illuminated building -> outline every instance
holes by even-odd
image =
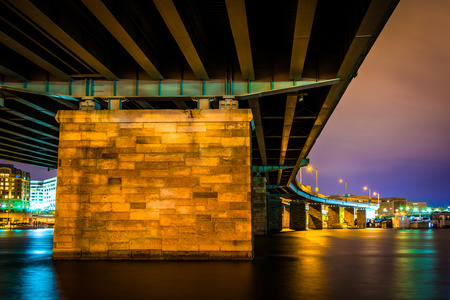
[[[14,168],[14,166],[9,164],[0,164],[0,217],[1,221],[10,219],[13,220],[17,220],[26,219],[26,216],[22,217],[21,215],[29,211],[30,205],[30,173]]]
[[[35,180],[31,181],[31,189],[30,206],[31,210],[35,211],[46,210],[54,210],[55,208],[56,189],[57,177],[53,177],[42,181]]]

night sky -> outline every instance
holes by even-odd
[[[450,68],[450,1],[446,0],[425,1],[421,0],[408,0],[400,2],[360,69],[357,76],[350,85],[310,153],[310,163],[318,168],[320,192],[326,194],[343,194],[346,188],[337,181],[341,178],[348,180],[348,193],[368,195],[362,188],[365,184],[382,197],[401,197],[411,201],[425,201],[432,205],[450,205]],[[303,171],[303,181],[315,187],[315,177]]]
[[[340,178],[348,180],[348,193],[353,194],[368,194],[362,189],[365,184],[382,197],[401,197],[411,201],[425,201],[434,206],[450,205],[450,115],[450,17],[450,1],[446,0],[425,1],[421,0],[409,0],[400,2],[360,69],[357,76],[350,85],[310,153],[311,164],[318,169],[320,192],[324,194],[344,194],[344,185],[337,182]],[[43,180],[57,175],[55,169],[49,172],[43,168],[14,163],[16,167],[31,172],[32,180]],[[303,170],[303,183],[315,186],[315,176]]]

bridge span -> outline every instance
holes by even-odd
[[[221,0],[155,0],[151,1],[63,0],[59,1],[5,0],[0,2],[2,12],[0,42],[0,158],[50,168],[58,168],[57,208],[54,250],[54,259],[251,259],[253,255],[252,234],[266,234],[270,229],[270,220],[276,220],[282,199],[290,199],[291,216],[298,215],[305,219],[308,202],[310,217],[315,209],[318,213],[309,222],[297,221],[292,228],[304,229],[307,223],[316,224],[323,205],[360,210],[373,208],[325,198],[309,193],[296,183],[295,177],[323,128],[396,6],[399,0],[329,1],[311,0],[267,1]]]

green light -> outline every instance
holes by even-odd
[[[404,211],[404,207],[403,207],[398,208],[402,211],[403,209]]]
[[[414,208],[414,211],[417,212],[418,210],[418,208]]]

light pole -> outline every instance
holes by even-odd
[[[347,188],[347,180],[345,179],[340,179],[339,182],[341,183],[345,182],[345,197],[348,197]]]
[[[376,196],[377,196],[378,200],[378,205],[380,205],[380,194],[376,192],[373,192],[373,195]]]
[[[299,169],[300,181],[301,186],[302,184],[302,167],[300,167]]]
[[[315,192],[317,193],[319,192],[318,181],[318,169],[316,168],[311,167],[313,166],[308,166],[307,169],[309,171],[315,170],[316,172],[316,185]]]
[[[365,186],[362,188],[366,191],[367,189],[369,191],[368,196],[369,194],[369,203],[371,203],[371,189],[369,187]]]

